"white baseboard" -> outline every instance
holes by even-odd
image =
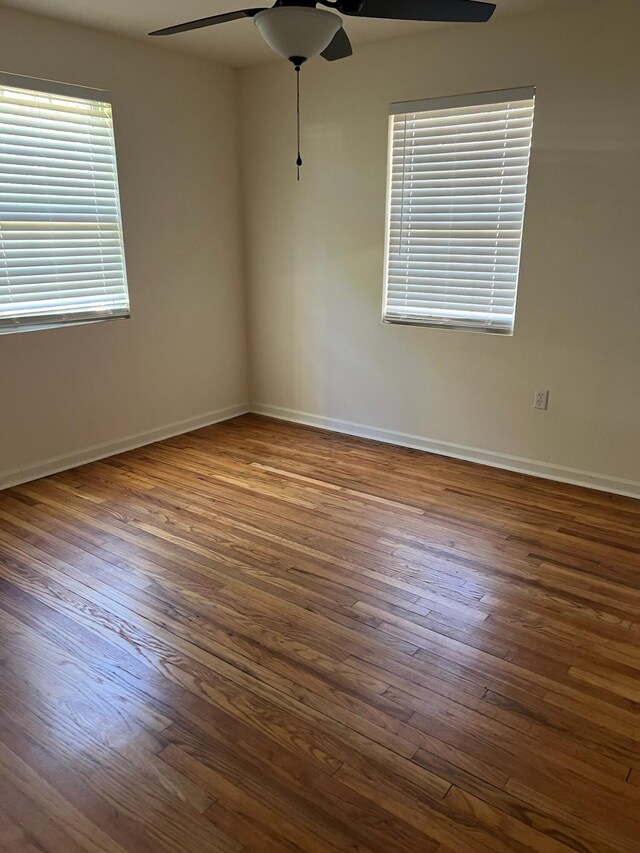
[[[47,476],[175,436],[211,425],[250,412],[248,405],[239,405],[225,408],[193,418],[178,422],[150,431],[129,436],[110,443],[91,446],[71,454],[54,457],[22,468],[0,473],[0,490]]]
[[[382,442],[417,449],[436,454],[557,481],[640,499],[640,482],[611,477],[595,473],[540,461],[462,445],[439,441],[420,436],[403,433],[306,413],[286,408],[260,404],[252,404],[249,409],[255,413],[279,419]]]
[[[387,430],[332,418],[310,414],[291,409],[263,404],[252,404],[228,407],[194,418],[174,423],[151,431],[130,436],[108,443],[89,447],[77,452],[48,459],[22,468],[0,473],[0,490],[47,476],[226,420],[251,412],[283,420],[396,445],[417,449],[436,454],[598,490],[640,499],[640,483],[549,463],[451,443],[438,441],[420,436]]]

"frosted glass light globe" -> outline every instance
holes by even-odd
[[[334,13],[311,7],[283,6],[268,9],[258,13],[253,19],[263,38],[272,49],[286,59],[296,58],[307,60],[321,53],[331,42],[342,25],[342,19]]]

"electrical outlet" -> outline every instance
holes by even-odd
[[[543,391],[536,391],[535,394],[533,408],[540,410],[548,410],[549,393],[548,389]]]

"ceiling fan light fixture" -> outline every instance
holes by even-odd
[[[327,48],[342,25],[342,19],[334,13],[311,7],[289,6],[280,6],[264,10],[255,15],[254,21],[263,38],[274,51],[289,60],[294,59],[305,61],[319,54]]]

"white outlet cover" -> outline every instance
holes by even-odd
[[[548,408],[549,390],[535,392],[533,408],[540,410],[547,410]]]

